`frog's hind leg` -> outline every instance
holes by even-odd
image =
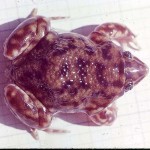
[[[29,18],[37,16],[38,13],[38,9],[36,8],[34,8],[28,16],[27,18]],[[69,18],[69,16],[57,16],[53,17],[48,17],[49,20],[57,20]]]
[[[93,114],[90,114],[89,117],[93,123],[95,123],[97,125],[111,125],[113,123],[117,116],[117,109],[114,103],[113,104],[107,107],[101,111]]]
[[[43,105],[40,101],[35,98],[35,99],[27,94],[20,88],[17,86],[13,84],[10,84],[6,86],[4,90],[5,96],[5,100],[7,105],[15,116],[26,125],[31,129],[30,131],[32,135],[35,139],[38,139],[38,135],[36,129],[39,129],[44,130],[48,128],[51,122],[52,116],[50,113]]]
[[[35,9],[31,15],[32,16],[33,16],[35,17],[28,18],[26,19],[20,24],[18,26],[10,35],[6,40],[4,44],[4,56],[11,60],[13,60],[17,57],[24,52],[27,52],[33,49],[42,38],[48,33],[50,25],[50,20],[44,17],[38,16],[34,16],[35,14],[36,15]]]
[[[128,47],[135,50],[139,50],[140,48],[137,42],[136,41],[136,37],[131,31],[129,28],[121,24],[115,23],[105,23],[101,25],[96,27],[95,29],[89,36],[94,42],[98,44],[102,44],[102,43],[107,41],[111,41],[117,44],[118,44],[125,49],[127,47]]]
[[[33,49],[37,44],[50,30],[50,21],[52,20],[56,20],[68,18],[68,17],[59,16],[53,17],[49,17],[37,16],[37,9],[33,9],[29,16],[20,24],[18,26],[10,35],[6,40],[4,44],[4,56],[11,60],[13,60],[24,52],[26,53]]]

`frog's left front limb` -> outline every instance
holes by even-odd
[[[52,116],[50,113],[40,101],[35,98],[31,97],[27,94],[20,88],[16,85],[14,84],[10,84],[6,86],[4,90],[6,103],[7,105],[15,116],[19,119],[25,124],[31,128],[32,136],[33,134],[34,138],[38,138],[38,136],[36,130],[37,129],[39,129],[44,130],[48,128],[51,122]]]
[[[135,50],[139,50],[140,48],[137,42],[136,41],[136,37],[129,28],[121,24],[115,23],[104,23],[104,24],[97,26],[93,32],[89,35],[90,39],[92,39],[95,43],[100,44],[105,43],[103,42],[111,41],[117,43],[122,47],[128,47]]]
[[[87,113],[92,122],[96,124],[97,125],[111,125],[115,120],[117,116],[117,108],[114,102],[112,105],[111,103],[111,105],[107,107],[102,110],[95,113],[92,113],[92,110],[91,112],[87,111]]]

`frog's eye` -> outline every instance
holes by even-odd
[[[132,54],[128,51],[125,51],[123,54],[124,57],[130,60],[134,59],[133,58]]]
[[[127,80],[125,84],[125,88],[124,86],[125,92],[126,92],[132,89],[134,85],[132,80]]]

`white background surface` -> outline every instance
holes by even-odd
[[[52,27],[67,30],[71,30],[85,25],[94,24],[101,24],[105,22],[116,22],[125,24],[138,36],[137,40],[142,48],[140,52],[133,51],[133,54],[136,55],[150,67],[150,16],[149,18],[150,10],[150,0],[71,0],[0,0],[0,147],[7,148],[7,147],[22,148],[78,148],[82,147],[91,148],[125,148],[150,147],[150,75],[148,75],[140,84],[127,94],[117,100],[118,112],[118,117],[112,126],[104,127],[88,126],[84,126],[85,120],[79,119],[76,122],[72,121],[68,121],[67,116],[60,118],[55,118],[52,123],[52,128],[59,128],[69,130],[71,133],[63,134],[47,134],[41,131],[39,132],[40,140],[36,142],[25,129],[25,126],[13,116],[4,104],[3,91],[6,82],[6,78],[4,76],[4,71],[6,64],[6,60],[3,56],[3,43],[5,39],[16,26],[19,22],[18,18],[24,18],[30,13],[33,8],[38,8],[39,14],[47,17],[52,16],[70,16],[70,19],[61,20],[52,22]],[[84,125],[76,125],[80,123]]]

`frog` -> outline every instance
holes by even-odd
[[[24,124],[30,129],[31,133],[35,139],[38,139],[38,134],[37,130],[59,132],[59,130],[55,130],[49,129],[53,118],[56,114],[61,112],[66,113],[75,113],[80,112],[86,114],[92,122],[99,126],[104,125],[111,125],[117,117],[117,108],[115,104],[116,100],[137,85],[147,75],[149,70],[147,65],[130,52],[125,50],[128,47],[134,50],[138,50],[139,47],[135,39],[136,37],[129,28],[124,25],[117,23],[106,23],[99,25],[90,33],[86,36],[68,31],[61,33],[51,28],[51,20],[56,20],[64,17],[52,17],[50,18],[37,15],[37,9],[34,9],[28,17],[21,23],[15,29],[6,39],[4,45],[4,55],[10,62],[8,77],[10,81],[4,89],[5,103],[12,113]]]

